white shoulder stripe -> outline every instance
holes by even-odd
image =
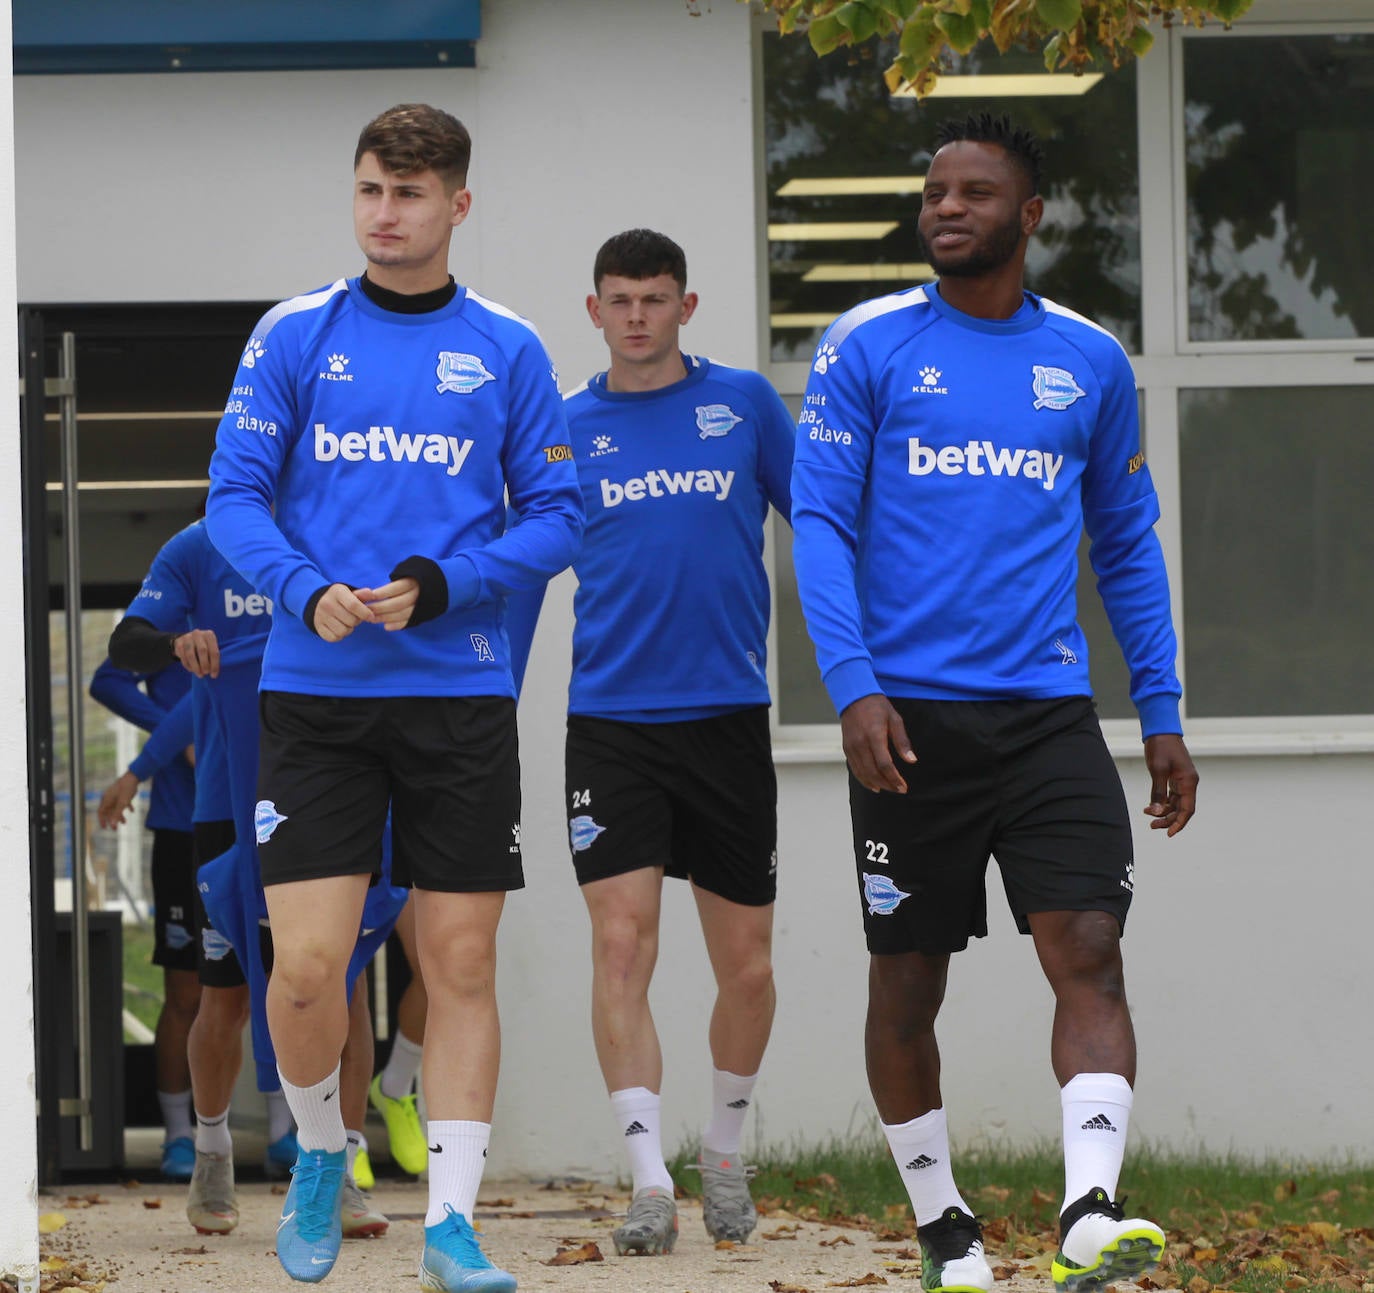
[[[265,339],[278,322],[292,314],[322,307],[338,292],[347,290],[347,280],[341,277],[328,287],[316,292],[295,297],[281,302],[272,308],[260,321],[258,335],[259,340]]]
[[[530,320],[499,304],[486,298],[469,288],[467,292],[467,298],[492,313],[504,318],[517,322],[526,328],[543,344],[542,337],[536,327]]]
[[[567,401],[587,390],[589,385],[589,380],[584,380],[580,385],[564,394],[563,399]]]
[[[924,286],[914,290],[906,289],[901,292],[867,301],[841,315],[831,326],[827,339],[832,345],[838,345],[856,328],[869,321],[895,311],[928,304]]]
[[[1112,332],[1090,319],[1048,299],[1041,297],[1040,302],[1047,312],[1070,319],[1094,330],[1110,338],[1120,347],[1120,341]]]

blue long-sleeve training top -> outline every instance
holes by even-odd
[[[181,633],[193,628],[213,630],[220,645],[265,634],[272,621],[273,604],[244,580],[212,543],[204,521],[197,521],[169,539],[159,552],[127,612],[167,632]],[[198,678],[192,681],[192,711],[196,754],[194,822],[230,820],[232,813],[222,735],[202,692],[212,681]],[[148,744],[158,751],[184,733],[184,726],[152,738]],[[179,663],[170,667],[190,677]]]
[[[1100,593],[1131,673],[1131,692],[1145,736],[1181,730],[1175,641],[1163,558],[1153,527],[1160,512],[1140,445],[1135,385],[1129,361],[1116,338],[1088,320],[1030,292],[1012,319],[986,321],[948,306],[935,287],[919,287],[870,301],[839,317],[817,347],[799,426],[793,478],[794,557],[800,597],[825,684],[838,711],[866,694],[953,699],[1090,696],[1087,644],[1076,617],[1077,545],[1085,528]]]
[[[571,563],[581,535],[582,511],[556,376],[539,336],[525,320],[461,287],[448,305],[420,315],[390,312],[370,301],[353,278],[284,302],[265,314],[245,349],[217,435],[207,516],[213,540],[240,572],[278,607],[263,666],[262,688],[321,695],[515,695],[503,622],[505,594],[536,588]],[[413,555],[437,563],[445,584],[443,614],[396,633],[365,623],[337,644],[324,642],[300,618],[314,595],[332,582],[373,589],[387,583],[393,570]],[[522,523],[505,530],[507,494]]]
[[[144,673],[117,668],[108,658],[95,671],[89,688],[91,696],[113,713],[152,734],[128,768],[141,781],[154,777],[145,824],[148,828],[190,832],[195,791],[195,774],[183,756],[185,748],[193,742],[189,723],[181,720],[189,714],[190,674],[177,662],[154,672]]]
[[[574,714],[642,721],[677,721],[770,702],[765,665],[770,592],[763,563],[764,523],[770,503],[787,519],[791,511],[790,476],[795,433],[794,421],[769,383],[758,374],[683,355],[687,376],[670,386],[642,393],[613,392],[602,373],[568,395],[566,406],[587,521],[582,549],[573,565],[578,578],[569,709]]]

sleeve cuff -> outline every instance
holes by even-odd
[[[139,782],[145,781],[158,770],[157,765],[144,749],[128,766],[126,770],[134,775]]]
[[[299,616],[309,627],[310,621],[307,617],[307,610],[313,613],[313,604],[330,584],[321,571],[311,568],[307,568],[298,571],[283,584],[278,602],[288,611]]]
[[[314,621],[314,616],[318,603],[332,585],[324,584],[317,588],[309,598],[302,610],[300,617],[305,627],[318,636]]]
[[[1179,697],[1171,693],[1143,697],[1137,704],[1137,708],[1141,724],[1142,740],[1161,734],[1182,734],[1182,726],[1179,713]]]
[[[446,612],[450,604],[449,587],[445,572],[438,563],[427,557],[413,555],[406,558],[389,573],[389,579],[414,578],[418,585],[418,599],[405,626],[409,628],[434,620]]]
[[[844,662],[830,671],[824,679],[827,690],[837,713],[841,713],[854,701],[866,695],[881,694],[883,690],[878,684],[870,659],[861,658]]]
[[[444,562],[440,567],[447,584],[448,606],[453,609],[475,605],[482,597],[482,580],[475,564],[470,557],[461,554]]]

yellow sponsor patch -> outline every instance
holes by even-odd
[[[560,462],[573,460],[573,454],[570,445],[555,445],[542,448],[548,463]]]
[[[1145,462],[1145,456],[1142,450],[1128,461],[1128,474],[1133,474],[1142,468]]]

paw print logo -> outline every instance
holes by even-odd
[[[931,387],[937,385],[941,377],[941,371],[931,366],[925,366],[920,371],[921,382],[924,386]]]
[[[609,449],[611,442],[610,436],[606,435],[598,435],[594,437],[593,443],[596,449],[603,452]]]
[[[832,344],[826,341],[818,350],[812,369],[817,373],[823,375],[827,372],[829,367],[838,360],[837,348]]]
[[[266,352],[262,342],[255,337],[248,342],[241,359],[242,366],[250,369],[255,367],[256,362]]]
[[[327,363],[330,371],[337,374],[344,372],[350,361],[346,356],[340,353],[329,355]]]

